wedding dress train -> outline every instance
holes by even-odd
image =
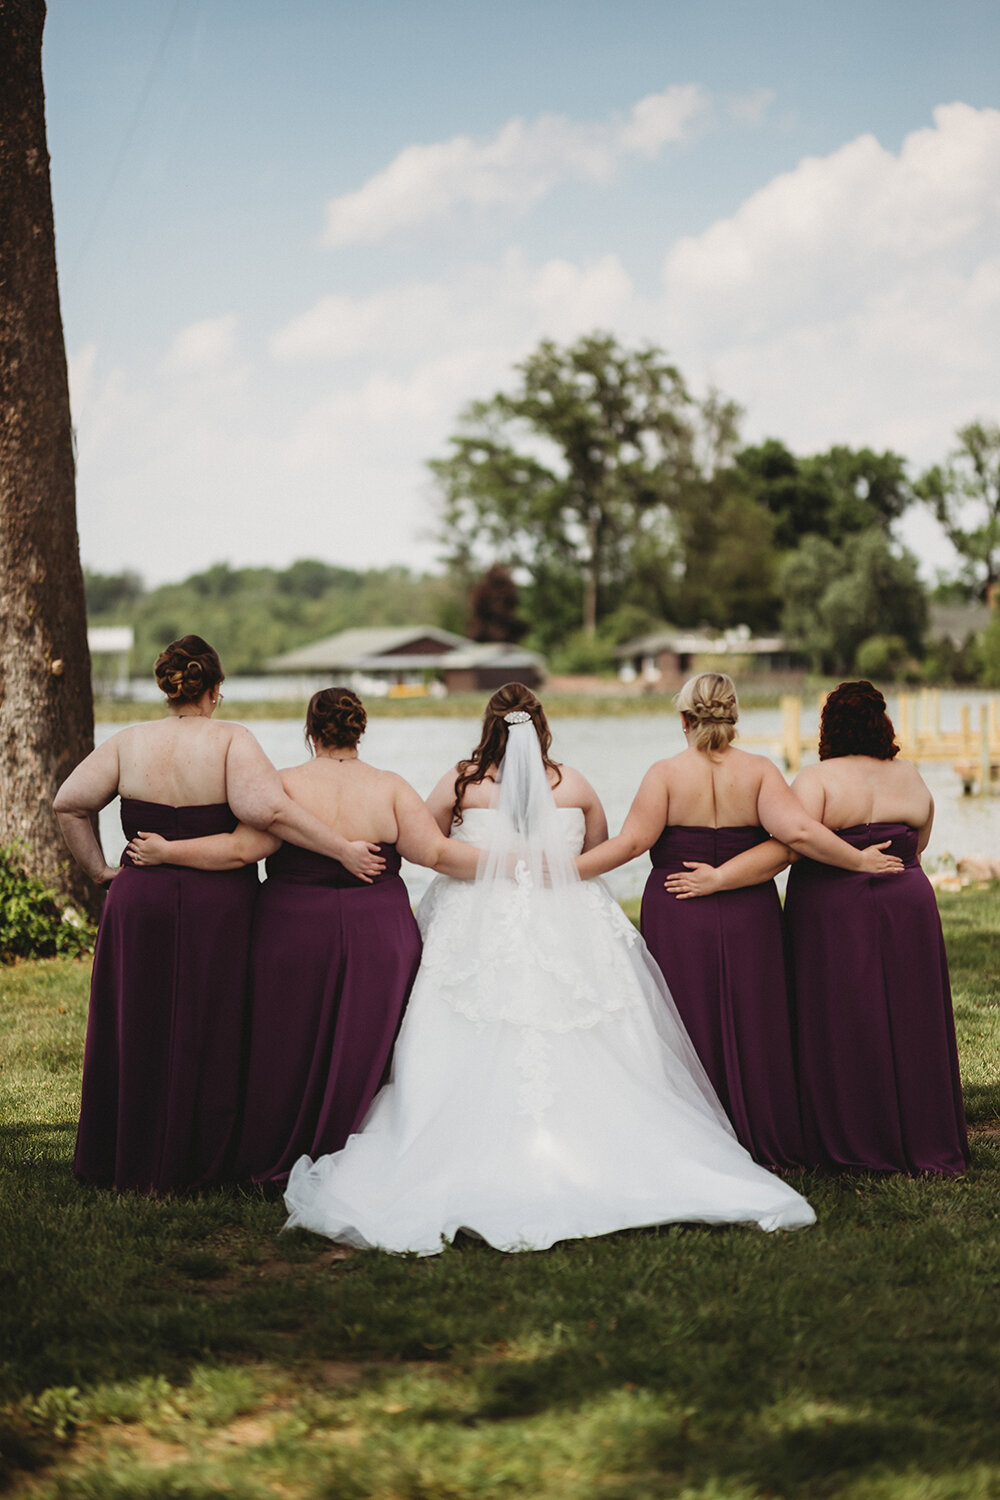
[[[497,808],[468,810],[451,835],[494,850],[496,878],[465,883],[438,876],[417,912],[424,939],[422,962],[397,1041],[390,1080],[376,1098],[362,1127],[338,1153],[294,1164],[285,1193],[289,1227],[305,1227],[346,1245],[433,1254],[463,1229],[506,1251],[549,1248],[555,1241],[668,1222],[754,1223],[766,1230],[791,1229],[815,1222],[810,1205],[781,1179],[756,1164],[738,1142],[684,1030],[663,979],[640,937],[601,882],[554,877],[553,837],[560,842],[566,864],[584,842],[584,817],[579,808],[550,809],[546,858],[503,860],[518,842],[502,804]],[[534,729],[511,733],[506,761],[517,738],[536,756]]]

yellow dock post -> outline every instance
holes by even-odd
[[[783,754],[786,770],[793,775],[801,768],[801,729],[800,724],[801,702],[799,698],[794,696],[785,696],[781,699],[783,718]]]
[[[989,711],[986,704],[981,704],[979,713],[980,727],[980,762],[979,791],[981,795],[987,794],[991,788],[991,752],[989,726]]]

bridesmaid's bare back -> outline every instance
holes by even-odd
[[[795,790],[810,812],[831,829],[842,829],[870,823],[901,823],[919,829],[929,820],[933,806],[930,793],[913,763],[898,759],[887,760],[861,755],[835,757],[805,768],[796,779]]]
[[[657,769],[662,780],[665,802],[669,799],[669,810],[665,809],[665,821],[671,825],[703,827],[734,827],[755,826],[759,823],[758,796],[768,762],[763,757],[731,747],[712,753],[689,748],[658,764]]]
[[[113,737],[118,759],[118,791],[125,797],[178,806],[218,804],[227,801],[227,757],[235,736],[248,733],[234,723],[214,721],[202,715],[174,714],[167,720],[130,727]]]
[[[289,796],[328,826],[336,829],[347,840],[368,840],[376,842],[395,842],[398,835],[396,801],[402,781],[394,773],[377,769],[355,757],[338,758],[321,754],[300,766],[281,771],[282,783]]]

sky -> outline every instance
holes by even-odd
[[[515,367],[545,336],[564,343],[597,329],[665,350],[699,396],[714,386],[741,405],[746,442],[777,436],[802,455],[839,443],[899,451],[914,474],[948,456],[958,426],[975,419],[1000,420],[1000,2],[989,0],[403,0],[49,0],[43,58],[60,284],[78,455],[78,514],[84,565],[104,573],[133,569],[154,585],[218,562],[283,567],[304,556],[352,567],[437,566],[436,499],[426,460],[445,454],[463,407],[516,384]],[[906,518],[902,533],[930,580],[949,552],[928,515]]]

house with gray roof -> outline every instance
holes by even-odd
[[[308,679],[312,690],[319,686],[342,685],[372,696],[422,691],[439,692],[492,691],[513,679],[533,688],[543,682],[546,670],[543,656],[510,643],[475,642],[434,626],[418,625],[403,627],[365,627],[346,630],[267,660],[265,672]]]

